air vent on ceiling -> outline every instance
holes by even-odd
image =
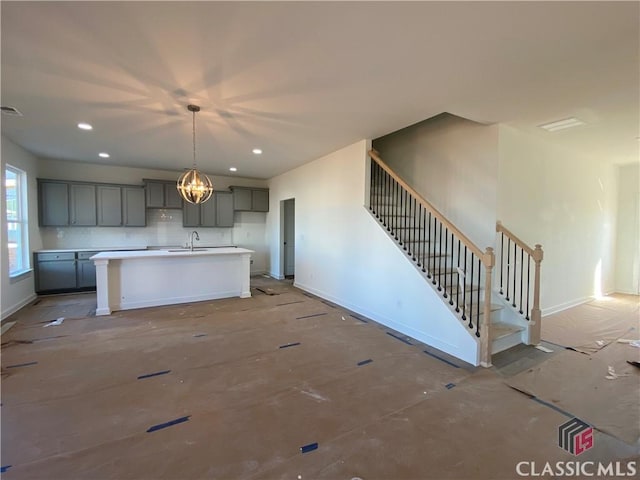
[[[23,116],[23,114],[14,107],[10,106],[0,106],[0,111],[1,109],[2,114],[12,116]]]
[[[551,132],[579,126],[581,125],[585,125],[585,122],[574,117],[570,117],[572,118],[567,118],[562,120],[556,121],[541,125],[539,127]]]

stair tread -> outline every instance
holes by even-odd
[[[523,331],[526,328],[516,325],[499,322],[491,323],[491,336],[492,340],[494,340],[516,333]]]

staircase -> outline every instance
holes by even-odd
[[[535,344],[540,342],[539,273],[542,251],[538,244],[534,250],[527,246],[499,223],[496,228],[499,236],[497,257],[492,247],[481,250],[437,210],[385,164],[374,149],[369,152],[371,159],[369,203],[370,212],[434,290],[478,343],[480,352],[479,365],[491,366],[491,355],[521,343]],[[494,269],[497,258],[498,262],[494,281]],[[495,281],[498,290],[491,289]],[[529,263],[525,264],[525,252]]]

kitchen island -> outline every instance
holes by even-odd
[[[91,257],[96,267],[97,295],[97,304],[96,315],[110,315],[113,311],[234,297],[246,298],[251,296],[250,289],[250,258],[253,251],[236,247],[176,249],[145,251],[114,251],[102,252]]]

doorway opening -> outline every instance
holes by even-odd
[[[283,264],[283,274],[285,279],[293,279],[295,275],[295,199],[288,199],[281,202],[282,206],[281,205],[283,236],[282,252]]]

